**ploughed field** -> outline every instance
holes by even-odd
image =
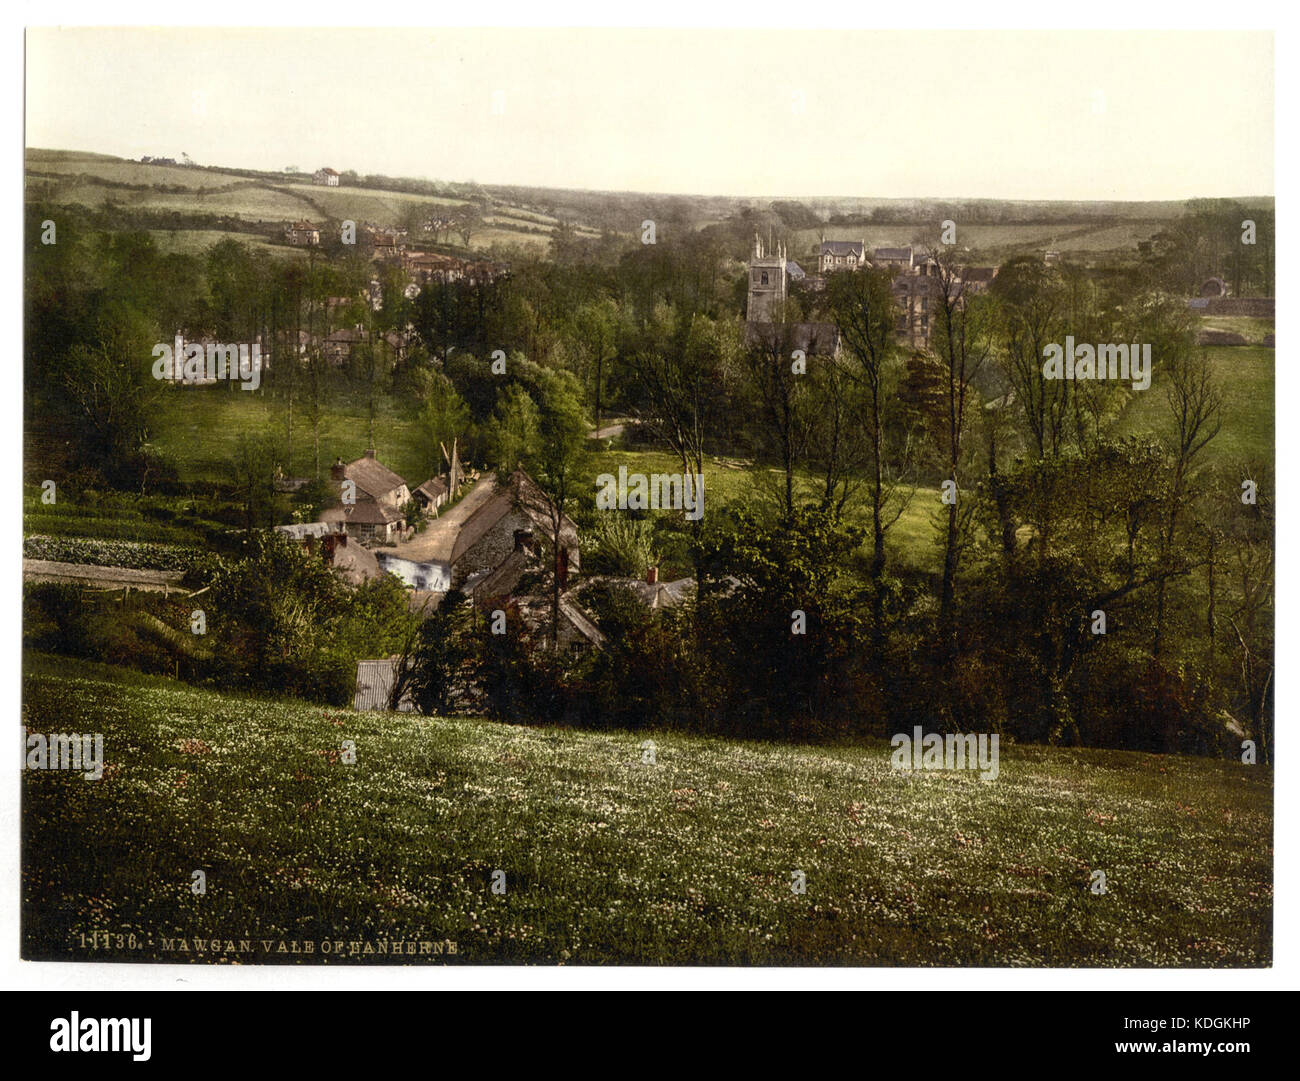
[[[35,768],[24,771],[23,952],[26,958],[174,962],[632,963],[933,965],[1264,966],[1272,960],[1272,771],[1266,766],[1185,757],[1003,745],[997,779],[986,783],[973,771],[895,771],[884,739],[853,746],[788,746],[647,732],[593,732],[350,711],[220,694],[107,666],[30,653],[25,657],[23,719],[30,733],[103,734],[103,778]],[[1097,870],[1105,874],[1106,893],[1093,893]],[[204,872],[206,891],[196,895],[194,871]]]

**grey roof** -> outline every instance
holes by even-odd
[[[357,489],[374,498],[379,498],[405,485],[404,479],[380,463],[376,458],[363,457],[344,465],[344,476],[354,481]]]
[[[378,578],[385,573],[380,567],[376,555],[359,544],[340,544],[334,548],[333,565],[349,583],[356,585]]]
[[[514,490],[503,488],[492,474],[485,475],[450,511],[433,522],[423,532],[397,549],[396,555],[417,562],[438,562],[448,566],[454,564],[502,519],[513,510],[518,510],[549,534],[549,525],[537,510],[537,486],[520,470],[514,474]],[[576,527],[566,515],[561,524],[561,540],[566,547],[576,548],[578,544]]]
[[[820,245],[820,251],[824,254],[843,255],[852,253],[861,256],[865,256],[865,243],[861,241],[822,241]]]
[[[446,495],[448,491],[447,481],[441,475],[428,479],[411,494],[419,494],[424,496],[432,502],[436,500],[439,496]]]
[[[386,525],[403,520],[402,511],[379,503],[371,499],[360,499],[354,504],[338,504],[323,511],[320,516],[321,523],[349,523],[369,525]]]
[[[883,260],[911,260],[913,251],[911,247],[883,247],[875,249],[874,254],[875,258]]]

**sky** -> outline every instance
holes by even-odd
[[[139,157],[188,155],[199,164],[266,169],[322,167],[443,180],[592,189],[769,197],[819,196],[1135,200],[1273,195],[1273,38],[1270,32],[641,30],[485,29],[286,30],[282,29],[29,29],[26,41],[26,145]]]

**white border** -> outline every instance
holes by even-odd
[[[1075,970],[500,968],[229,967],[21,962],[18,958],[18,769],[6,755],[0,813],[0,987],[48,990],[163,989],[633,989],[830,989],[875,988],[921,990],[1049,989],[1222,991],[1293,988],[1300,974],[1296,928],[1297,790],[1295,765],[1287,762],[1275,775],[1275,962],[1272,970]],[[657,0],[653,5],[612,8],[606,0],[552,0],[542,16],[530,0],[501,0],[489,6],[435,8],[403,0],[364,10],[369,26],[615,26],[930,29],[1162,29],[1182,29],[1275,29],[1275,153],[1278,166],[1279,252],[1291,253],[1294,249],[1295,147],[1297,85],[1293,3],[1173,6],[1148,0],[1104,0],[1081,9],[1047,8],[1020,0],[997,7],[939,0],[904,11],[833,0],[809,7],[770,0],[725,4],[712,0]],[[200,19],[185,18],[172,1],[118,4],[21,2],[3,43],[14,106],[4,114],[6,142],[14,157],[5,178],[6,205],[15,216],[23,203],[23,26],[159,25],[297,26],[356,26],[357,9],[334,5],[331,11],[268,0],[229,0]],[[1277,745],[1284,760],[1292,744],[1296,631],[1300,615],[1293,563],[1280,560],[1277,577]],[[1300,400],[1300,374],[1279,359],[1277,376],[1278,552],[1297,536],[1294,507],[1300,486],[1279,464],[1300,459],[1300,427],[1283,423]],[[10,526],[0,604],[4,617],[4,702],[16,714],[20,695],[20,531]],[[20,218],[5,270],[10,378],[21,372],[22,275]],[[22,396],[13,391],[0,397],[3,440],[16,462],[21,460]],[[1292,297],[1296,279],[1286,258],[1278,266],[1277,297]],[[21,470],[8,470],[8,505],[21,508]],[[1288,305],[1279,305],[1278,322],[1289,325]],[[1214,87],[1214,72],[1206,72],[1207,92]],[[1292,333],[1284,328],[1278,337],[1289,344]]]

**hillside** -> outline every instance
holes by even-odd
[[[437,184],[438,193],[403,189],[428,183],[380,177],[381,188],[344,183],[334,189],[315,186],[309,175],[146,163],[85,152],[28,148],[25,155],[29,195],[57,203],[153,212],[219,215],[254,223],[273,223],[301,218],[370,221],[386,225],[402,223],[416,206],[429,214],[462,204],[474,192],[490,197],[493,209],[471,241],[472,249],[545,254],[552,230],[560,219],[573,224],[579,237],[591,239],[607,230],[627,238],[638,237],[643,219],[697,229],[748,214],[763,229],[782,222],[772,211],[779,205],[797,208],[807,221],[789,224],[792,257],[806,260],[823,233],[829,239],[867,239],[869,247],[931,242],[940,222],[950,216],[959,223],[959,243],[978,258],[991,261],[1050,248],[1087,258],[1103,254],[1129,254],[1183,211],[1180,202],[1068,202],[922,198],[886,199],[862,195],[797,200],[576,190],[446,183]],[[1247,198],[1244,204],[1271,209],[1272,198]],[[247,243],[249,234],[230,233]]]
[[[221,695],[96,664],[30,654],[25,659],[23,717],[30,731],[103,732],[107,767],[98,783],[55,772],[25,771],[23,955],[43,959],[86,959],[96,931],[102,960],[288,962],[305,958],[264,953],[259,940],[455,941],[454,962],[938,965],[1263,966],[1271,962],[1272,773],[1234,762],[1035,747],[1003,747],[1000,777],[986,784],[972,774],[894,772],[883,741],[858,747],[786,747],[654,733],[586,732],[337,710]],[[1109,893],[1088,891],[1093,870],[1105,870]],[[356,765],[338,761],[343,740],[355,740]],[[207,873],[205,896],[189,889],[196,868]],[[507,875],[504,896],[488,888],[497,868]],[[641,743],[655,741],[657,764],[643,764]],[[794,870],[806,873],[806,895],[790,889]],[[120,947],[102,932],[137,936]]]
[[[52,203],[159,213],[215,215],[273,228],[277,223],[305,218],[318,222],[328,219],[403,225],[413,213],[431,215],[463,205],[466,198],[346,185],[330,189],[312,184],[310,176],[236,171],[178,165],[159,165],[78,152],[28,149],[26,155],[27,197],[44,199]],[[510,250],[544,255],[557,217],[540,213],[530,204],[519,204],[499,197],[470,244],[475,250]],[[190,250],[223,239],[230,236],[244,243],[259,244],[257,235],[204,229],[172,231],[166,245],[169,250]],[[593,238],[599,233],[579,217],[569,215],[580,237]],[[295,250],[276,246],[278,254],[295,255]],[[193,231],[196,239],[178,239]]]

